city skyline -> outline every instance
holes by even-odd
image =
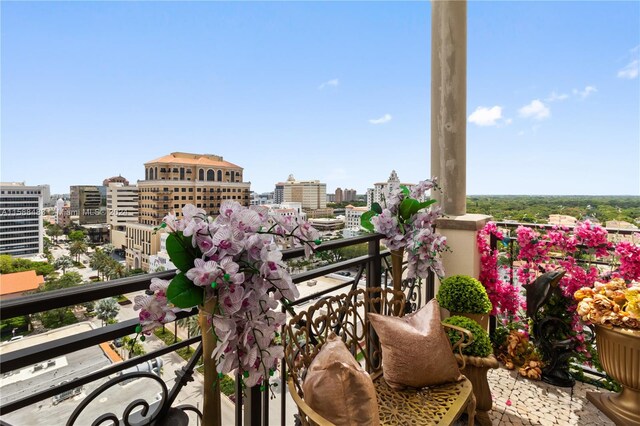
[[[219,155],[244,167],[244,179],[256,193],[270,192],[291,173],[301,180],[321,180],[329,189],[351,187],[361,194],[396,170],[402,181],[415,183],[430,176],[430,4],[426,3],[4,3],[2,7],[2,135],[0,181],[26,181],[28,185],[51,184],[51,193],[68,193],[70,185],[99,185],[105,177],[121,175],[133,182],[144,179],[144,162],[177,151]],[[636,2],[561,3],[541,2],[470,2],[468,6],[467,194],[594,195],[640,195],[640,91],[638,73],[640,49],[640,5]]]

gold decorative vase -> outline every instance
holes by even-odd
[[[601,411],[618,425],[640,425],[640,330],[634,330],[617,327],[610,329],[596,324],[596,343],[599,357],[604,370],[614,379],[624,387],[620,393],[600,392],[587,392],[587,398]]]

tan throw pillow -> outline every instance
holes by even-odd
[[[383,374],[386,381],[392,388],[401,389],[405,387],[420,388],[458,381],[462,378],[448,339],[441,324],[439,304],[433,299],[415,313],[402,317],[396,317],[369,313],[369,319],[379,337],[382,348],[382,360]]]
[[[379,416],[375,389],[372,380],[367,372],[360,366],[341,339],[332,333],[311,363],[302,386],[305,402],[315,411],[323,417],[336,425],[379,425]]]

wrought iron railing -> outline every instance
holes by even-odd
[[[341,290],[348,291],[359,285],[366,270],[366,287],[386,286],[390,281],[388,251],[381,252],[380,241],[383,237],[378,233],[327,242],[320,245],[319,252],[367,243],[368,253],[363,256],[331,264],[293,275],[293,281],[297,284],[350,268],[357,269],[356,275],[334,286],[301,298],[282,308],[291,313],[313,299],[324,297]],[[7,319],[43,312],[148,289],[152,278],[171,279],[176,271],[167,271],[84,285],[66,289],[33,294],[0,302],[0,318]],[[0,358],[0,374],[4,374],[61,356],[135,333],[138,322],[137,318],[110,325],[6,353]],[[200,336],[195,336],[148,353],[109,366],[47,389],[39,390],[35,389],[26,396],[8,402],[0,407],[0,415],[5,415],[92,382],[120,373],[129,368],[193,344],[200,343]],[[152,414],[154,424],[162,424],[163,418],[176,413],[171,407],[178,394],[192,377],[196,365],[202,354],[201,344],[192,357],[176,374],[176,380],[171,390],[164,387],[159,407],[150,413],[149,403],[143,400],[136,399],[123,409],[122,420],[125,424],[130,424],[129,416],[137,407],[148,420]],[[259,387],[242,390],[237,376],[235,399],[235,425],[269,425],[269,391],[261,391]],[[422,287],[414,280],[405,280],[402,284],[407,296],[407,311],[412,310],[421,305],[425,299],[433,297],[433,276]],[[126,379],[136,377],[150,377],[143,373],[128,373],[124,379],[122,375],[112,379],[103,384],[78,406],[66,423],[73,424],[82,409],[102,391]],[[286,370],[282,362],[282,375],[280,409],[281,425],[291,424],[293,420],[286,417]],[[301,247],[284,251],[282,259],[287,260],[303,256],[304,252]],[[111,410],[98,418],[98,422],[120,418]],[[197,309],[187,312],[179,312],[176,316],[180,319],[197,314]],[[179,406],[184,410],[191,410],[201,415],[195,406]]]

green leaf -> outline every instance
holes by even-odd
[[[379,203],[374,202],[373,204],[372,202],[372,206],[371,210],[378,214],[382,214],[382,209]]]
[[[400,217],[405,221],[409,219],[413,213],[411,212],[415,212],[420,203],[416,200],[411,198],[405,198],[401,203],[399,207]]]
[[[371,210],[366,212],[361,215],[361,226],[367,230],[367,231],[372,232],[374,231],[374,227],[370,220],[370,219],[376,215],[377,214],[373,211]]]
[[[182,272],[185,272],[194,267],[194,261],[196,257],[195,250],[192,246],[191,241],[191,237],[184,237],[181,232],[169,234],[166,243],[166,248],[172,263]]]
[[[192,281],[188,279],[184,273],[180,273],[173,278],[168,286],[166,295],[169,302],[176,306],[176,307],[185,309],[199,305],[203,303],[203,289],[200,287],[195,285]]]
[[[412,213],[415,213],[420,210],[425,208],[435,203],[437,201],[435,200],[428,200],[421,203],[419,203],[417,210],[414,212]]]
[[[410,191],[407,186],[403,185],[400,186],[403,195],[406,197],[408,197],[410,195]]]

